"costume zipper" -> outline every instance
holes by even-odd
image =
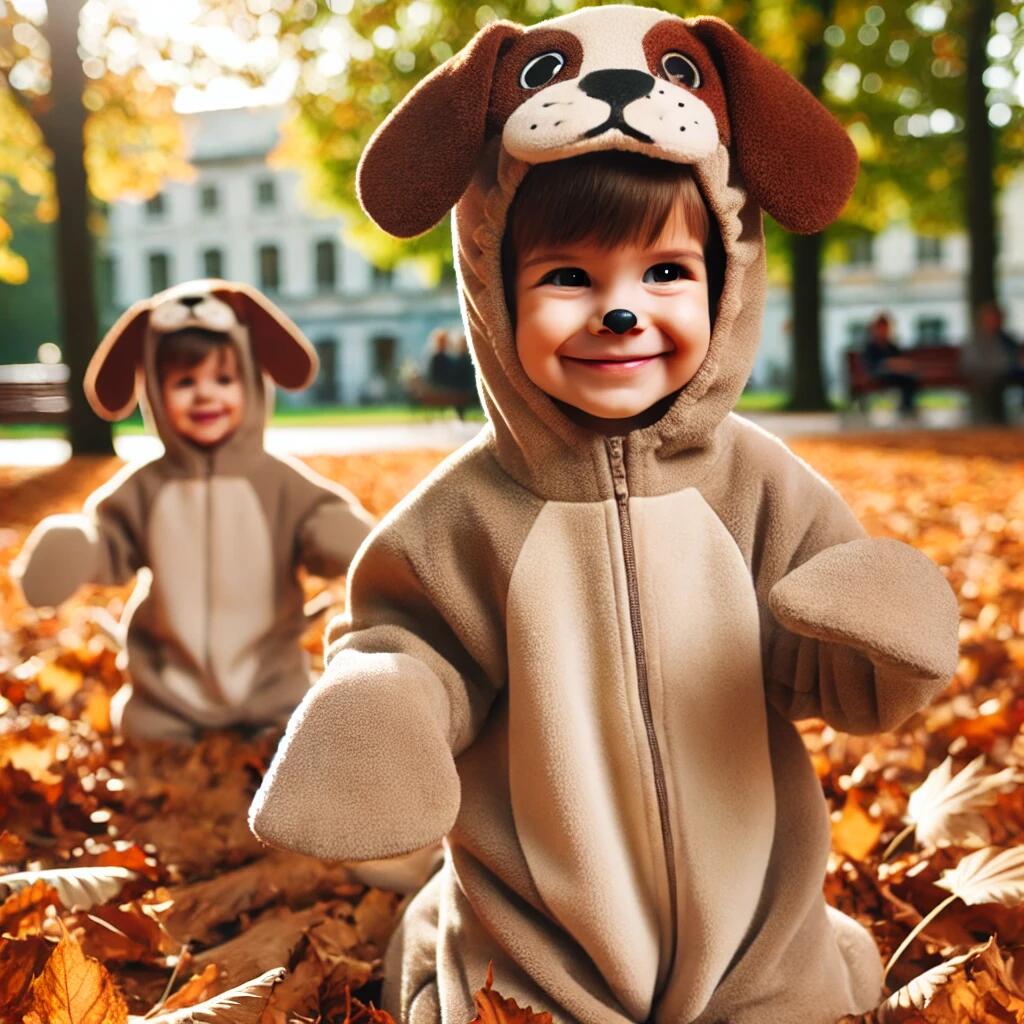
[[[638,576],[629,509],[629,494],[622,437],[607,438],[610,466],[619,522],[626,576],[631,625],[638,684],[638,694],[652,761],[666,867],[669,901],[671,944],[665,972],[666,980],[675,957],[677,936],[677,883],[673,841],[668,804],[667,784],[652,714],[646,654],[640,607]]]
[[[210,624],[212,612],[212,571],[211,567],[212,545],[211,541],[212,527],[212,489],[213,461],[212,456],[207,456],[205,462],[205,504],[204,559],[205,578],[204,583],[204,619],[203,668],[208,677],[212,676],[212,665],[210,635]]]

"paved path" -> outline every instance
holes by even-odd
[[[452,419],[415,423],[358,427],[297,427],[269,428],[266,432],[266,447],[273,452],[299,455],[316,454],[342,454],[418,448],[454,449],[472,437],[481,424]],[[848,430],[857,431],[879,428],[894,429],[901,426],[893,413],[875,411],[869,424],[863,417],[842,418],[835,413],[766,413],[748,414],[748,418],[783,438],[833,434]],[[60,464],[70,456],[70,445],[60,438],[38,439],[0,439],[0,466],[47,466]],[[115,446],[118,455],[127,461],[153,457],[161,451],[159,440],[146,435],[127,435],[117,439]],[[924,410],[921,420],[907,425],[915,428],[959,426],[960,414],[955,410]]]

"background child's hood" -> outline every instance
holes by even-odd
[[[290,389],[304,387],[314,378],[318,366],[315,352],[296,325],[257,291],[244,284],[210,279],[186,282],[133,305],[108,332],[95,353],[86,376],[86,393],[94,409],[107,419],[120,419],[129,414],[139,400],[146,418],[164,444],[168,462],[188,472],[214,472],[230,467],[237,469],[248,459],[263,452],[263,430],[272,406],[272,381]],[[229,438],[208,450],[189,442],[170,427],[157,374],[157,353],[164,336],[189,327],[226,333],[235,351],[244,391],[243,421]]]

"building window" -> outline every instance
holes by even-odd
[[[200,207],[203,212],[216,212],[220,207],[220,197],[218,188],[213,185],[203,185],[200,191]]]
[[[106,254],[101,258],[100,269],[100,292],[103,304],[109,307],[117,306],[117,261],[114,256]]]
[[[851,267],[869,267],[873,264],[874,255],[873,251],[874,245],[874,236],[867,234],[861,234],[851,239],[848,244],[848,255],[847,264]]]
[[[338,403],[338,345],[336,340],[332,338],[326,338],[315,341],[314,345],[320,361],[320,368],[313,387],[313,400],[318,403],[329,404]]]
[[[256,201],[258,206],[266,208],[276,206],[276,192],[275,181],[271,178],[263,178],[256,181]]]
[[[393,336],[379,336],[372,339],[372,353],[373,375],[386,381],[390,381],[395,377],[396,367],[397,341]]]
[[[316,242],[315,256],[316,289],[321,292],[334,290],[337,282],[337,270],[336,245],[333,240],[328,239]]]
[[[164,193],[160,192],[148,199],[145,204],[145,210],[148,217],[162,217],[166,211],[166,202]]]
[[[391,287],[393,280],[393,270],[390,268],[384,268],[372,266],[372,284],[375,289],[387,289]]]
[[[280,288],[280,259],[279,248],[275,245],[262,245],[258,251],[259,280],[261,288],[269,292],[277,292]]]
[[[949,344],[947,332],[948,325],[946,319],[939,317],[930,316],[926,317],[919,317],[916,322],[915,344],[919,346],[924,345],[944,345]]]
[[[148,260],[149,279],[150,291],[153,293],[161,291],[169,287],[171,274],[170,269],[170,258],[167,253],[159,252],[149,253]]]
[[[224,278],[224,264],[223,251],[217,248],[203,250],[202,255],[203,276],[209,278]]]
[[[941,238],[928,236],[918,236],[916,240],[918,266],[939,265],[943,264],[943,246]]]

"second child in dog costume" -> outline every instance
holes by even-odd
[[[140,397],[165,449],[162,457],[129,466],[88,498],[83,514],[48,517],[31,533],[21,557],[21,586],[31,604],[57,605],[84,583],[123,584],[147,567],[152,581],[139,583],[126,609],[129,682],[113,699],[114,729],[132,738],[192,740],[205,728],[283,724],[309,688],[308,661],[299,641],[306,627],[297,566],[328,577],[344,573],[373,520],[348,491],[293,461],[270,455],[262,445],[270,398],[263,375],[291,390],[308,386],[317,371],[317,355],[296,325],[257,291],[242,283],[207,280],[184,283],[133,305],[109,331],[91,360],[86,378],[86,394],[97,413],[114,421],[131,413]],[[225,439],[206,449],[176,432],[164,404],[156,367],[164,335],[190,330],[216,332],[234,349],[244,396],[241,424]]]
[[[762,326],[765,268],[762,208],[791,230],[817,232],[837,216],[853,187],[857,160],[844,131],[808,93],[716,18],[680,19],[647,7],[587,8],[530,28],[494,22],[410,93],[372,138],[360,170],[360,200],[379,225],[401,237],[425,231],[455,205],[454,231],[463,307],[490,423],[379,525],[352,569],[347,617],[330,626],[327,671],[297,711],[251,811],[252,827],[266,841],[334,858],[383,857],[446,837],[444,866],[412,902],[388,950],[384,1005],[403,1022],[463,1024],[474,1016],[472,998],[492,961],[498,991],[563,1023],[824,1024],[874,1006],[882,994],[879,955],[865,928],[826,904],[821,893],[830,839],[827,808],[793,720],[819,715],[840,731],[867,733],[897,727],[946,685],[956,665],[957,611],[951,588],[927,557],[898,541],[869,539],[835,491],[774,437],[730,412],[749,376]],[[707,357],[658,421],[612,439],[577,425],[523,371],[503,291],[501,248],[510,203],[531,166],[604,148],[690,165],[725,248],[726,269]]]

